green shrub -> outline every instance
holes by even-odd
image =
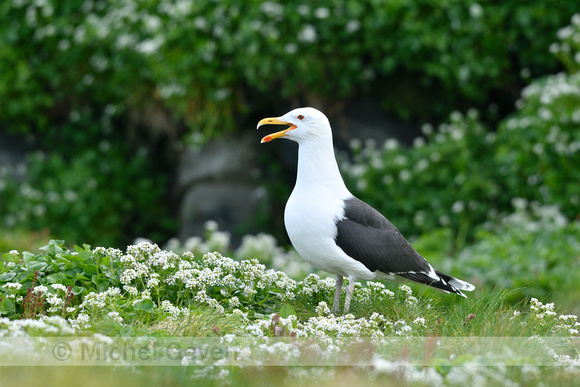
[[[333,0],[316,7],[296,1],[205,2],[141,1],[13,0],[0,3],[0,111],[0,120],[9,130],[32,133],[50,154],[44,161],[31,161],[28,186],[0,181],[0,216],[5,226],[36,229],[49,228],[58,238],[119,245],[150,229],[162,234],[172,226],[163,207],[167,195],[163,177],[164,169],[127,145],[128,117],[150,112],[169,121],[184,122],[190,132],[209,134],[232,128],[250,114],[274,103],[264,96],[278,95],[281,99],[313,103],[330,99],[338,103],[369,90],[378,96],[384,107],[402,116],[441,117],[456,108],[475,104],[486,106],[496,91],[503,95],[520,86],[520,70],[535,76],[556,70],[557,62],[546,50],[558,28],[577,10],[573,1],[522,3],[417,1],[377,1]],[[466,119],[456,116],[436,137],[465,136],[452,144],[430,145],[420,150],[388,154],[405,156],[407,164],[388,170],[394,180],[408,180],[386,189],[380,169],[367,178],[366,191],[376,191],[371,199],[376,206],[382,189],[381,202],[396,204],[396,211],[387,204],[382,208],[402,229],[417,232],[445,223],[457,230],[459,245],[469,233],[470,225],[487,217],[491,206],[500,208],[512,198],[493,177],[495,161],[485,157],[495,146],[490,134],[477,141],[485,132],[471,113]],[[557,34],[563,43],[552,50],[573,70],[577,51],[572,25]],[[542,182],[558,196],[573,192],[577,185],[559,192],[552,181]],[[416,180],[430,191],[414,191]],[[167,124],[148,130],[168,131]],[[173,138],[178,140],[182,134],[178,129]],[[467,160],[482,161],[481,167]],[[556,165],[548,160],[546,169]],[[443,167],[445,159],[454,161]],[[518,178],[509,187],[518,186]]]
[[[4,103],[0,118],[16,130],[49,129],[54,117],[89,104],[114,105],[121,111],[136,107],[160,106],[185,119],[191,130],[209,132],[234,126],[234,114],[261,107],[249,103],[247,96],[276,95],[286,99],[298,97],[306,100],[342,98],[368,87],[378,79],[388,80],[390,90],[379,85],[377,92],[384,105],[403,114],[443,115],[460,106],[491,103],[491,91],[500,89],[505,94],[520,86],[519,73],[522,68],[534,75],[552,72],[558,64],[546,51],[557,29],[578,9],[571,1],[521,3],[416,1],[374,1],[334,0],[315,6],[296,1],[204,1],[176,3],[168,0],[94,2],[81,0],[62,2],[55,0],[34,1],[14,0],[0,4],[0,34],[5,37],[0,44],[0,99]],[[437,90],[436,103],[429,93],[423,103],[417,103],[426,90]],[[408,88],[409,81],[419,87]]]
[[[451,229],[456,247],[462,247],[466,239],[472,237],[476,226],[488,220],[493,220],[499,213],[511,211],[511,200],[516,197],[549,205],[556,205],[570,219],[577,218],[580,199],[580,173],[577,167],[580,163],[580,73],[570,75],[561,73],[534,82],[522,91],[522,99],[517,103],[518,111],[501,122],[496,133],[486,128],[478,119],[477,113],[471,109],[466,115],[456,112],[451,115],[449,123],[440,125],[436,131],[428,123],[422,127],[428,141],[418,138],[411,149],[400,148],[394,140],[388,140],[382,148],[371,142],[364,146],[356,140],[352,145],[355,155],[352,163],[344,162],[343,169],[353,191],[381,211],[405,234],[417,234],[441,227]],[[580,36],[580,17],[574,16],[572,25],[562,29],[575,31],[564,34],[559,33],[559,37]],[[580,54],[569,45],[568,54],[577,59]]]
[[[580,116],[580,73],[569,75],[561,73],[535,82],[523,91],[518,112],[501,124],[498,133],[498,148],[496,157],[501,177],[506,187],[505,194],[557,205],[571,220],[579,215],[580,195]]]
[[[372,142],[359,149],[358,141],[354,143],[355,156],[353,164],[343,163],[343,170],[355,192],[384,214],[405,234],[415,234],[428,231],[438,227],[447,227],[453,230],[460,248],[471,231],[472,226],[483,222],[491,216],[490,212],[498,206],[497,200],[501,187],[495,178],[496,166],[492,156],[495,152],[496,145],[495,136],[487,131],[478,120],[478,114],[472,110],[465,116],[459,113],[453,113],[450,123],[440,125],[436,132],[429,124],[422,128],[429,141],[418,138],[411,149],[402,148],[393,140],[387,141],[383,147],[377,148]]]
[[[131,242],[135,237],[146,234],[154,238],[165,238],[175,227],[168,215],[171,208],[163,204],[168,191],[166,177],[159,173],[159,166],[154,164],[147,151],[137,151],[124,144],[115,133],[106,134],[107,125],[90,123],[90,117],[81,115],[78,121],[66,125],[62,132],[93,131],[93,137],[68,138],[64,139],[53,133],[53,138],[46,136],[48,152],[37,151],[28,156],[26,182],[22,183],[14,180],[7,171],[0,173],[0,229],[6,229],[46,231],[53,237],[66,238],[72,241],[100,242],[105,245],[116,246]],[[62,151],[55,151],[63,146]]]

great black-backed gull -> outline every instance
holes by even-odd
[[[348,312],[354,289],[355,280],[395,279],[399,277],[467,297],[461,291],[472,291],[475,287],[467,282],[454,278],[435,269],[414,249],[392,223],[372,207],[352,195],[345,185],[340,173],[334,152],[331,126],[326,116],[314,108],[307,107],[293,110],[280,117],[263,119],[256,125],[286,125],[286,129],[263,137],[262,143],[278,138],[293,140],[299,144],[297,181],[285,207],[284,220],[287,232],[292,244],[302,258],[318,269],[337,274],[332,313],[340,313],[340,299],[343,277],[349,278],[344,310]]]

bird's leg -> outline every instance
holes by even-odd
[[[347,313],[349,310],[350,304],[353,294],[354,290],[355,280],[351,277],[349,277],[349,283],[346,296],[345,303],[344,313]]]
[[[337,275],[336,282],[336,288],[334,297],[333,306],[331,312],[331,313],[336,314],[340,313],[340,297],[342,286],[343,281],[343,277],[341,275]]]

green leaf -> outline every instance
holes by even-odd
[[[7,272],[0,274],[0,282],[6,282],[11,280],[15,277],[16,273],[12,272]]]
[[[61,254],[64,250],[60,247],[64,244],[64,240],[51,240],[48,245],[41,247],[40,246],[40,250],[46,251],[48,254],[53,255]]]
[[[88,280],[88,277],[87,277],[80,273],[76,273],[75,277],[75,281],[80,280]]]
[[[0,315],[3,314],[7,315],[12,313],[15,311],[15,307],[13,302],[12,300],[7,298],[3,298],[3,299],[0,303]]]
[[[279,316],[282,318],[286,318],[290,316],[291,315],[296,315],[296,312],[292,305],[288,304],[283,304],[281,308],[280,307]]]
[[[47,265],[47,263],[45,262],[33,262],[31,263],[26,265],[27,270],[33,271],[41,271],[45,269]]]
[[[84,287],[75,286],[72,288],[72,292],[74,295],[78,295],[82,293],[85,289]]]
[[[147,311],[147,312],[152,310],[154,307],[155,306],[152,300],[148,299],[144,299],[136,303],[135,304],[134,306],[135,310]]]
[[[23,260],[26,264],[34,259],[34,254],[33,254],[29,252],[23,252]]]
[[[47,280],[52,283],[58,283],[62,282],[67,279],[67,278],[66,274],[62,273],[58,272],[60,273],[55,273],[48,276],[47,275]]]

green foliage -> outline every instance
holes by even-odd
[[[89,116],[79,115],[76,122],[72,122],[59,129],[64,133],[68,131],[93,131],[93,136],[62,139],[56,132],[45,138],[50,149],[48,153],[39,151],[28,155],[26,182],[22,183],[13,179],[7,170],[0,174],[0,192],[2,196],[0,203],[0,229],[37,230],[47,230],[52,236],[93,243],[97,241],[108,246],[131,242],[136,236],[148,234],[156,238],[172,229],[173,223],[167,220],[170,208],[161,205],[167,194],[166,177],[160,174],[146,151],[136,151],[123,144],[115,134],[108,133],[111,117],[100,125],[91,123]],[[57,152],[63,145],[67,146],[61,151]]]
[[[514,196],[556,205],[572,220],[579,215],[580,195],[580,171],[577,166],[580,165],[580,100],[580,73],[569,75],[562,73],[535,82],[523,90],[518,112],[501,124],[498,130],[498,146],[496,157],[500,178],[505,186],[504,194],[510,194]],[[575,55],[580,58],[580,50]]]
[[[158,139],[159,133],[180,139],[182,121],[191,133],[210,134],[233,127],[250,113],[264,108],[267,95],[312,103],[328,100],[342,100],[371,90],[387,109],[407,117],[442,117],[454,108],[470,105],[487,106],[496,90],[506,95],[519,86],[520,69],[532,75],[552,72],[558,64],[546,50],[558,27],[564,24],[576,8],[572,1],[528,3],[460,2],[432,0],[419,3],[409,0],[393,2],[334,0],[319,6],[277,1],[174,2],[169,0],[93,2],[81,0],[61,1],[10,0],[1,3],[0,9],[0,78],[0,120],[9,130],[32,134],[50,155],[44,160],[32,160],[28,185],[0,181],[2,228],[47,229],[57,238],[109,245],[122,245],[138,235],[155,231],[154,240],[173,228],[166,213],[165,165],[148,159],[155,152],[138,150],[147,140],[125,145],[138,129]],[[486,208],[479,203],[493,197],[498,187],[485,175],[481,182],[467,178],[468,188],[478,192],[471,201],[446,200],[443,193],[426,213],[424,226],[449,221],[462,237],[469,221],[481,219]],[[557,33],[563,43],[551,50],[572,67],[576,22]],[[458,176],[459,182],[465,174],[475,174],[481,171],[451,165],[443,174]],[[448,205],[474,207],[467,216],[448,214]],[[476,157],[489,146],[472,142],[461,145],[481,145],[472,154],[463,153],[462,157]]]
[[[559,43],[554,43],[550,46],[550,50],[566,67],[568,72],[572,74],[577,73],[580,69],[580,62],[578,54],[580,51],[580,40],[578,37],[580,33],[580,14],[574,14],[571,19],[571,24],[558,30],[558,37],[560,41]]]
[[[558,206],[569,219],[576,219],[580,199],[580,175],[576,166],[580,164],[580,132],[577,127],[580,122],[580,73],[569,75],[563,73],[537,80],[522,91],[522,99],[517,103],[518,111],[500,123],[496,134],[479,122],[477,111],[471,110],[465,115],[455,112],[451,114],[449,122],[441,125],[436,130],[429,124],[423,125],[423,132],[427,138],[427,143],[421,138],[416,139],[412,148],[404,149],[391,139],[381,148],[371,142],[362,146],[359,141],[352,144],[355,155],[353,163],[345,162],[343,169],[355,192],[386,215],[405,234],[419,234],[440,227],[452,230],[455,248],[460,248],[472,237],[476,226],[496,218],[499,213],[510,211],[512,199],[517,198]],[[571,52],[572,56],[579,57],[580,52]],[[575,15],[573,24],[579,19]]]
[[[372,84],[377,79],[388,79],[391,91],[382,93],[383,104],[404,114],[446,113],[466,98],[473,103],[490,102],[490,91],[500,89],[505,93],[518,84],[519,71],[524,67],[536,75],[555,70],[556,62],[545,52],[558,28],[578,9],[573,2],[564,1],[524,3],[466,2],[431,0],[419,3],[408,0],[398,2],[337,0],[314,6],[295,1],[238,1],[175,3],[168,0],[91,2],[72,0],[63,5],[57,0],[36,1],[4,1],[0,8],[0,33],[6,37],[0,44],[0,98],[5,104],[0,113],[0,121],[9,122],[15,130],[48,129],[57,111],[71,111],[87,105],[114,105],[121,111],[136,107],[161,107],[184,119],[193,131],[209,132],[234,125],[234,114],[248,110],[246,95],[280,95],[284,98],[300,96],[306,99],[345,97]],[[438,88],[439,102],[417,104],[412,100],[423,92],[410,93],[407,86],[411,77],[428,89]]]
[[[453,230],[457,240],[456,246],[460,248],[471,231],[471,227],[488,219],[491,209],[497,208],[501,186],[495,178],[496,166],[492,157],[495,152],[496,143],[494,134],[489,134],[478,120],[478,114],[472,110],[465,116],[458,113],[453,113],[450,123],[440,125],[436,133],[430,125],[422,127],[429,143],[419,138],[410,149],[401,148],[394,140],[387,141],[384,146],[379,148],[373,143],[368,143],[363,149],[357,141],[353,144],[355,155],[353,163],[343,163],[343,170],[358,194],[384,214],[405,234],[410,235],[428,231],[438,227],[447,227]]]
[[[431,380],[455,382],[459,377],[490,380],[527,377],[529,381],[545,380],[546,376],[538,371],[531,377],[517,366],[536,367],[550,365],[560,366],[562,377],[569,377],[566,365],[576,360],[577,350],[573,344],[578,335],[577,316],[558,313],[553,303],[543,303],[534,298],[512,306],[506,301],[512,294],[482,287],[467,299],[455,298],[451,305],[440,302],[446,295],[431,292],[415,293],[405,284],[392,291],[379,282],[356,283],[353,300],[353,314],[331,316],[327,303],[332,297],[334,281],[312,275],[297,284],[281,273],[265,269],[255,261],[235,261],[217,254],[208,254],[197,259],[186,253],[180,256],[147,243],[127,247],[126,251],[84,246],[69,251],[61,241],[51,241],[39,254],[11,252],[3,257],[0,268],[0,313],[11,318],[0,317],[0,335],[9,339],[43,338],[38,356],[52,343],[48,338],[57,336],[59,346],[81,335],[83,343],[101,343],[114,350],[117,344],[128,343],[133,347],[172,355],[173,364],[200,366],[201,359],[192,350],[206,350],[202,338],[215,338],[208,345],[235,351],[242,364],[257,365],[271,364],[282,365],[311,364],[314,354],[318,364],[325,361],[334,364],[369,362],[375,378],[401,375],[400,367],[404,364],[405,380],[417,380],[427,370]],[[224,367],[213,368],[215,360],[201,372],[189,372],[203,367],[174,367],[187,381],[237,380],[236,368],[224,373]],[[19,319],[24,293],[33,293],[46,300],[45,311],[36,315],[41,321]],[[238,294],[239,310],[231,303],[237,284],[245,284],[245,290]],[[73,293],[70,306],[62,303],[63,290],[68,285]],[[175,351],[188,343],[187,338],[194,339],[186,351]],[[124,368],[139,358],[123,360]],[[29,340],[26,348],[35,348],[36,341]],[[81,357],[82,365],[91,365],[90,360]],[[5,351],[17,350],[7,342]],[[162,357],[146,358],[156,364]],[[246,300],[242,293],[254,294]]]

